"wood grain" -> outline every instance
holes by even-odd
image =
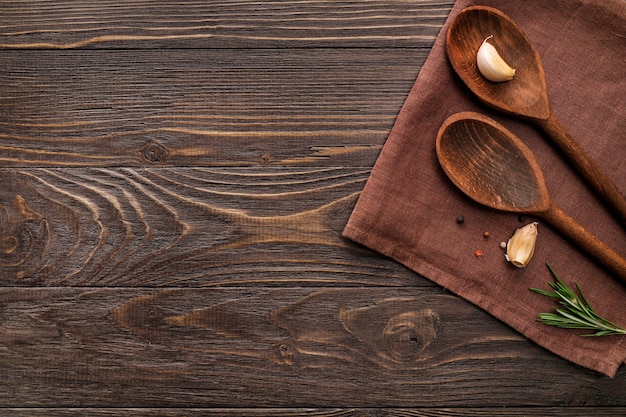
[[[425,50],[385,50],[353,49],[273,50],[239,50],[77,51],[1,51],[0,78],[0,163],[5,166],[224,166],[243,165],[372,166],[427,54]]]
[[[67,1],[29,1],[29,7],[23,7],[21,2],[2,2],[0,9],[0,48],[142,48],[230,48],[351,46],[360,47],[431,46],[451,8],[453,1],[420,0],[408,2],[400,0],[374,1],[323,1],[309,0],[293,2],[257,1],[165,2],[141,1],[125,2],[107,1],[91,2]]]
[[[342,238],[341,231],[369,174],[369,170],[354,168],[268,168],[232,169],[204,168],[90,169],[0,169],[0,241],[0,273],[3,285],[56,286],[147,286],[274,285],[280,283],[292,285],[431,285],[409,271]]]
[[[100,407],[119,403],[127,407],[165,406],[258,407],[332,407],[336,404],[350,404],[355,407],[392,407],[545,406],[624,406],[626,402],[624,379],[597,378],[591,371],[582,371],[533,344],[487,314],[441,289],[389,288],[254,288],[195,289],[105,288],[7,288],[0,290],[2,314],[3,389],[0,393],[0,403],[10,407],[49,407],[59,403],[66,407]]]

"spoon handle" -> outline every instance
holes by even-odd
[[[541,127],[560,149],[566,157],[583,176],[604,202],[616,216],[623,226],[626,226],[626,198],[610,177],[606,173],[591,157],[586,151],[567,131],[552,112],[548,119],[537,121]]]
[[[579,223],[564,212],[558,207],[552,203],[548,210],[538,215],[551,224],[562,233],[562,235],[568,238],[581,249],[593,258],[626,284],[626,259],[613,250],[584,228]]]

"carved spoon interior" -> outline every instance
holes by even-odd
[[[529,214],[542,218],[552,225],[571,241],[617,277],[626,283],[626,260],[589,232],[554,204],[548,192],[541,170],[532,153],[520,139],[495,121],[481,114],[472,112],[462,112],[452,116],[445,121],[438,133],[436,143],[436,152],[439,162],[447,176],[463,192],[478,203],[502,211]]]
[[[520,116],[537,124],[553,141],[563,154],[586,180],[622,224],[626,226],[626,198],[614,182],[591,157],[586,151],[566,130],[558,120],[550,108],[544,72],[540,58],[532,43],[512,19],[497,9],[485,6],[472,6],[461,11],[449,27],[446,38],[446,53],[456,73],[473,93],[481,100],[493,108],[515,116]],[[491,82],[481,76],[476,64],[477,52],[484,39],[493,34],[489,42],[493,44],[503,58],[517,72],[512,80],[498,83]]]

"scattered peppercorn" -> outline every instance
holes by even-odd
[[[457,223],[460,224],[464,223],[464,217],[465,216],[461,215],[457,217],[456,220]]]
[[[483,251],[479,249],[475,251],[475,256],[478,257],[483,256]]]
[[[485,231],[483,234],[483,235],[484,238],[488,238],[490,236],[490,232],[489,231]]]
[[[507,245],[507,243],[503,241],[501,242],[500,243],[500,248],[505,249],[506,249]]]

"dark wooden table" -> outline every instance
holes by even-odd
[[[549,416],[626,415],[626,370],[611,379],[569,363],[540,348],[483,311],[386,258],[341,238],[341,232],[401,107],[449,11],[453,1],[222,1],[0,1],[0,416],[247,416],[502,416],[545,415]]]

